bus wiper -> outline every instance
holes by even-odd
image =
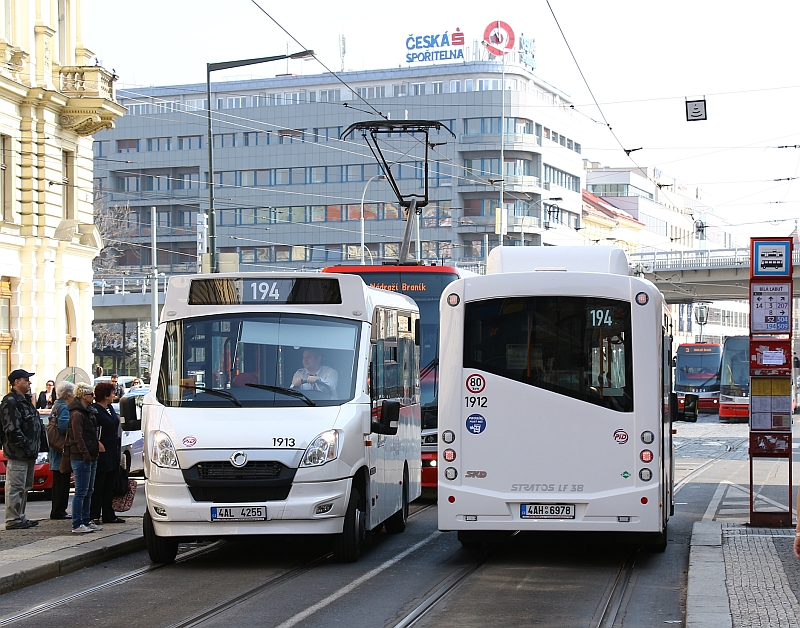
[[[259,384],[247,383],[246,386],[284,394],[288,396],[300,399],[308,406],[316,406],[315,402],[309,398],[303,393],[297,390],[283,387]]]
[[[223,389],[218,389],[202,387],[186,384],[181,384],[181,388],[186,389],[192,389],[197,392],[198,391],[221,397],[229,400],[238,407],[242,407],[242,404],[235,395]]]

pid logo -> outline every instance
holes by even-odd
[[[622,429],[619,429],[614,432],[614,439],[617,444],[626,444],[628,440],[628,435],[626,431]]]

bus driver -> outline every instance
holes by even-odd
[[[317,390],[331,395],[331,397],[336,397],[336,387],[338,380],[338,372],[334,369],[330,367],[322,365],[322,357],[318,351],[314,349],[304,349],[302,357],[303,368],[297,370],[293,376],[291,388],[296,388],[302,390]]]

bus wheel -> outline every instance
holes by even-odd
[[[409,511],[408,488],[408,472],[406,467],[403,476],[402,499],[401,509],[392,515],[385,523],[385,527],[388,533],[396,534],[404,532],[407,523]]]
[[[171,537],[158,537],[155,533],[153,523],[148,509],[146,511],[143,518],[143,531],[149,556],[152,562],[157,563],[170,563],[174,562],[177,552],[179,543],[177,538]]]
[[[463,549],[468,550],[476,550],[483,549],[486,545],[485,540],[485,536],[478,532],[470,531],[458,531],[458,539],[461,544]]]
[[[652,553],[664,553],[667,547],[667,530],[666,525],[661,533],[654,535],[653,539],[643,545],[643,550]]]
[[[359,507],[360,494],[357,488],[353,487],[344,520],[343,531],[339,534],[334,536],[333,551],[335,562],[355,562],[359,557],[365,533],[365,525],[364,514]]]

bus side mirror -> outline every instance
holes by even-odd
[[[144,396],[140,395],[134,396],[128,395],[122,397],[119,403],[121,422],[125,431],[136,431],[141,430],[141,407],[143,402]]]
[[[397,434],[400,412],[400,402],[393,400],[384,400],[380,409],[380,413],[377,421],[373,420],[372,427],[373,432],[379,434],[392,436]]]
[[[418,317],[415,321],[414,339],[416,347],[421,345],[421,323]]]

